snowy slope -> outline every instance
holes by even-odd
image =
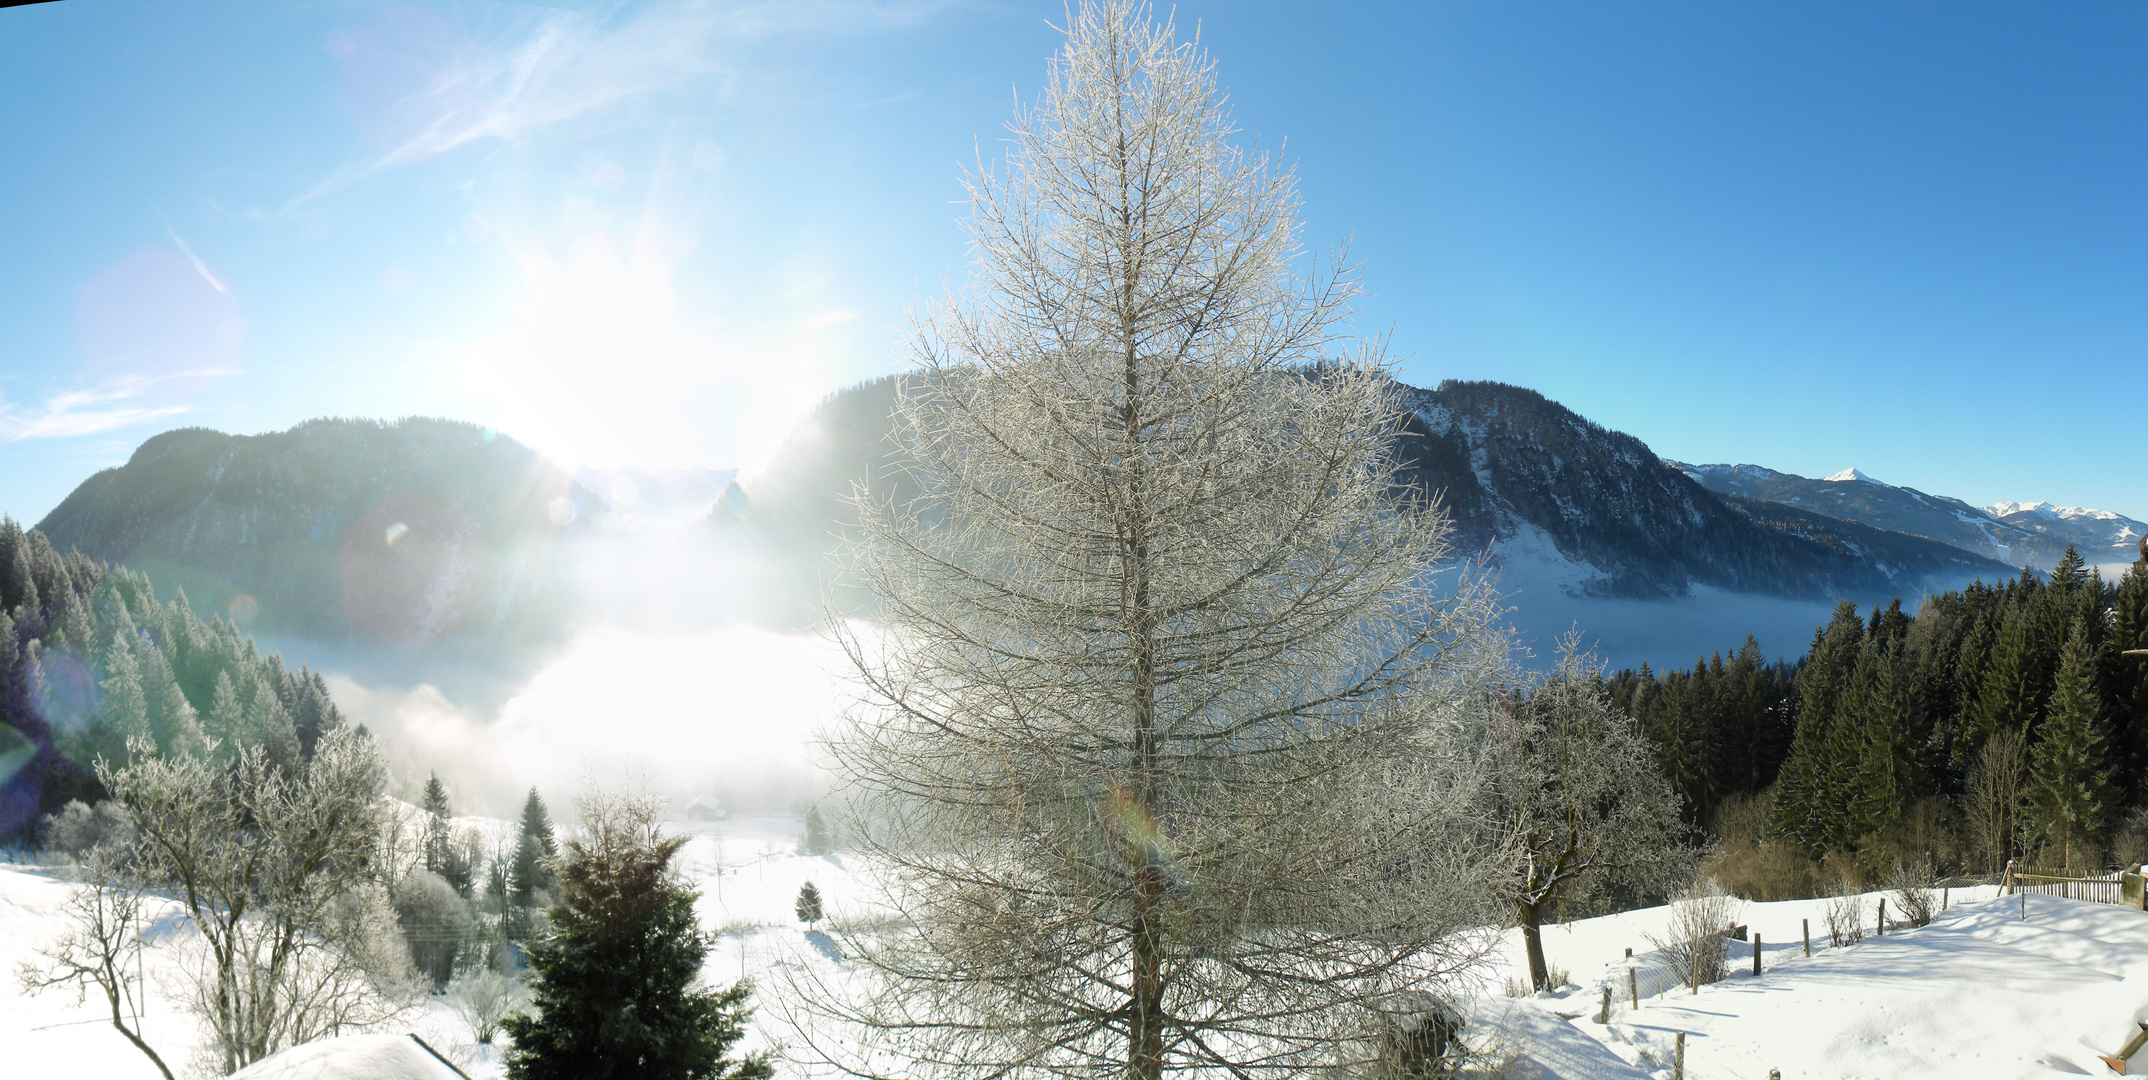
[[[2071,543],[2092,563],[2127,563],[2138,557],[2143,536],[2148,534],[2148,524],[2105,510],[2055,505],[2047,502],[2001,502],[1985,507],[1985,511],[2001,522],[2043,537],[2047,543],[2061,547]]]
[[[1647,948],[1646,933],[1663,926],[1664,909],[1648,909],[1546,929],[1549,963],[1570,970],[1575,986],[1529,1000],[1573,1019],[1568,1028],[1665,1077],[1675,1032],[1687,1032],[1687,1076],[1704,1080],[1765,1077],[1771,1068],[1801,1080],[1990,1078],[2110,1075],[2096,1055],[2115,1053],[2148,1010],[2148,915],[2129,909],[2042,896],[2020,897],[1995,898],[1990,886],[1953,892],[1953,907],[1924,929],[1895,931],[1840,949],[1826,949],[1822,900],[1750,904],[1742,917],[1762,939],[1764,976],[1750,976],[1750,945],[1731,943],[1732,977],[1695,995],[1674,987],[1652,994],[1664,982]],[[1609,1026],[1592,1023],[1604,986],[1613,989],[1614,1015]],[[1811,921],[1820,936],[1809,959],[1802,956],[1800,919]],[[1628,966],[1640,969],[1641,1005],[1628,1008]],[[1522,971],[1519,936],[1509,930],[1509,966]],[[1868,925],[1881,893],[1863,898]],[[2148,1073],[2148,1054],[2142,1054],[2128,1072]]]
[[[1505,998],[1499,988],[1524,967],[1518,931],[1508,930],[1474,985],[1475,1042],[1522,1054],[1512,1075],[1580,1080],[1667,1078],[1675,1032],[1688,1032],[1686,1075],[1701,1080],[1765,1077],[1771,1067],[1799,1080],[2049,1077],[2106,1073],[2094,1055],[2114,1052],[2148,1007],[2148,914],[2043,896],[2006,899],[1989,886],[1952,892],[1950,909],[1926,929],[1897,931],[1837,950],[1826,949],[1824,929],[1810,959],[1801,956],[1800,919],[1824,927],[1822,899],[1750,904],[1739,917],[1763,938],[1765,975],[1751,977],[1748,945],[1732,943],[1733,977],[1694,995],[1666,983],[1646,938],[1667,925],[1667,909],[1646,909],[1545,928],[1547,959],[1572,977],[1566,989],[1526,998]],[[791,910],[799,885],[812,879],[823,893],[831,922],[870,913],[870,885],[852,856],[803,857],[795,850],[803,826],[788,814],[678,827],[692,835],[678,865],[703,893],[697,907],[704,929],[719,936],[704,973],[712,984],[752,976],[760,1008],[748,1046],[794,1043],[784,996],[799,974],[841,984],[845,969],[828,938],[806,932]],[[11,989],[0,995],[0,1045],[7,1045],[10,1076],[154,1077],[152,1067],[93,1011],[65,996],[26,997]],[[65,928],[65,883],[48,867],[0,864],[0,962],[8,969]],[[476,1078],[500,1077],[497,1050],[471,1045],[468,1031],[437,1000],[398,1030],[416,1032]],[[148,1035],[178,1068],[197,1044],[190,1026],[161,998],[152,1003]],[[145,958],[151,982],[172,984],[181,929],[172,929]],[[1604,986],[1618,999],[1609,1025],[1592,1022]],[[1639,971],[1641,1006],[1626,1002],[1629,965]],[[1862,900],[1869,914],[1880,894]]]

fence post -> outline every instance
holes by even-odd
[[[2013,894],[2014,889],[2013,877],[2014,873],[2014,861],[2010,858],[2005,865],[2001,883],[2001,895]]]
[[[1809,927],[1809,918],[1801,919],[1801,924],[1803,932],[1803,954],[1807,959],[1811,956],[1810,936]]]
[[[1676,1034],[1673,1080],[1683,1080],[1683,1071],[1685,1056],[1685,1049],[1686,1033],[1682,1031]]]
[[[1757,931],[1752,934],[1753,966],[1753,974],[1757,979],[1762,973],[1762,937]]]
[[[1602,996],[1600,1009],[1595,1021],[1600,1024],[1608,1024],[1611,1008],[1611,988],[1607,985],[1602,988]]]
[[[1878,900],[1877,919],[1875,937],[1884,935],[1885,929],[1885,898],[1883,897]]]
[[[1946,911],[1948,906],[1949,887],[1943,885],[1942,896],[1942,912]]]
[[[1637,981],[1634,968],[1629,967],[1629,989],[1631,1004],[1633,1008],[1638,1008]]]
[[[2138,865],[2121,873],[2120,905],[2142,909],[2148,905],[2144,903],[2144,885],[2148,885],[2148,877],[2144,877]]]

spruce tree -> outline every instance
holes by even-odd
[[[1825,851],[1838,832],[1843,790],[1841,775],[1850,764],[1833,756],[1831,744],[1841,699],[1849,693],[1865,628],[1853,603],[1841,601],[1828,624],[1816,631],[1806,665],[1799,677],[1801,696],[1790,754],[1781,771],[1773,812],[1773,831],[1815,855]]]
[[[805,835],[802,848],[804,854],[812,856],[824,855],[833,851],[833,844],[824,820],[817,806],[810,806],[805,815]]]
[[[2112,802],[2107,756],[2092,679],[2096,659],[2088,646],[2085,622],[2077,619],[2069,635],[2055,681],[2050,710],[2032,754],[2028,793],[2035,816],[2033,826],[2038,836],[2057,849],[2066,866],[2072,868],[2075,852],[2092,840],[2107,819]]]
[[[1976,705],[1962,737],[1973,751],[1996,730],[2007,729],[2029,734],[2040,702],[2034,613],[2026,603],[2010,604],[2002,614],[1989,663],[1985,669]]]
[[[822,898],[817,886],[808,880],[802,886],[794,906],[795,912],[800,921],[806,923],[810,926],[824,917]]]
[[[533,786],[527,796],[520,820],[516,845],[508,871],[507,885],[510,903],[524,909],[537,905],[539,891],[550,891],[555,884],[550,862],[557,854],[552,825],[545,804]]]
[[[2109,646],[2112,660],[2104,686],[2113,734],[2113,753],[2130,788],[2125,793],[2131,806],[2148,804],[2148,656],[2124,656],[2127,650],[2148,650],[2148,560],[2133,564],[2119,581],[2112,600]]]
[[[697,925],[692,905],[698,894],[670,872],[670,862],[686,839],[659,835],[657,799],[599,794],[582,802],[584,836],[568,840],[559,878],[560,900],[550,911],[554,933],[531,950],[533,1012],[508,1018],[502,1025],[515,1041],[507,1059],[507,1075],[515,1080],[762,1078],[774,1075],[766,1053],[733,1060],[724,1055],[743,1036],[751,987],[744,979],[722,992],[700,988],[700,973],[711,942]]]
[[[219,670],[215,681],[211,708],[207,714],[206,733],[219,744],[219,756],[228,759],[235,756],[243,749],[244,714],[235,685],[228,670]]]
[[[426,816],[422,838],[423,868],[437,874],[442,873],[451,860],[451,840],[450,831],[451,807],[443,784],[435,772],[430,774],[423,794],[421,808]]]

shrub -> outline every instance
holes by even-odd
[[[1888,883],[1901,917],[1913,927],[1921,927],[1929,924],[1936,913],[1937,899],[1931,887],[1935,876],[1930,860],[1920,860],[1909,863],[1895,863]]]
[[[1840,879],[1836,894],[1830,898],[1824,908],[1824,916],[1828,929],[1831,945],[1838,948],[1859,942],[1863,938],[1861,898],[1856,885],[1847,879]]]
[[[1718,981],[1727,973],[1726,933],[1742,907],[1742,902],[1729,895],[1715,879],[1702,876],[1686,889],[1670,906],[1670,919],[1663,933],[1646,936],[1681,983],[1697,991],[1701,985]]]
[[[489,1044],[500,1029],[505,1018],[527,1001],[527,993],[519,980],[486,966],[466,972],[449,984],[446,996],[452,1008],[471,1028],[477,1043]]]
[[[454,976],[458,959],[474,929],[467,904],[448,880],[430,871],[419,869],[412,872],[394,898],[397,919],[414,966],[438,989]]]
[[[122,808],[110,800],[99,801],[94,807],[73,799],[59,811],[44,817],[39,832],[40,845],[47,850],[61,853],[79,861],[100,845],[117,850],[130,846],[136,837],[136,829]]]

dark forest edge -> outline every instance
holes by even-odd
[[[1845,600],[1795,663],[1766,663],[1755,640],[1682,669],[1621,671],[1607,681],[1613,700],[1640,724],[1694,826],[1705,826],[1717,845],[1709,868],[1732,890],[1760,901],[1807,896],[1884,878],[1897,866],[1926,864],[1939,874],[1994,874],[2012,858],[2074,869],[2140,863],[2148,853],[2148,659],[2123,653],[2148,647],[2148,562],[2137,563],[2111,584],[2070,548],[2046,578],[2026,570],[2014,580],[1927,597],[1913,616],[1897,601],[1864,617]]]

